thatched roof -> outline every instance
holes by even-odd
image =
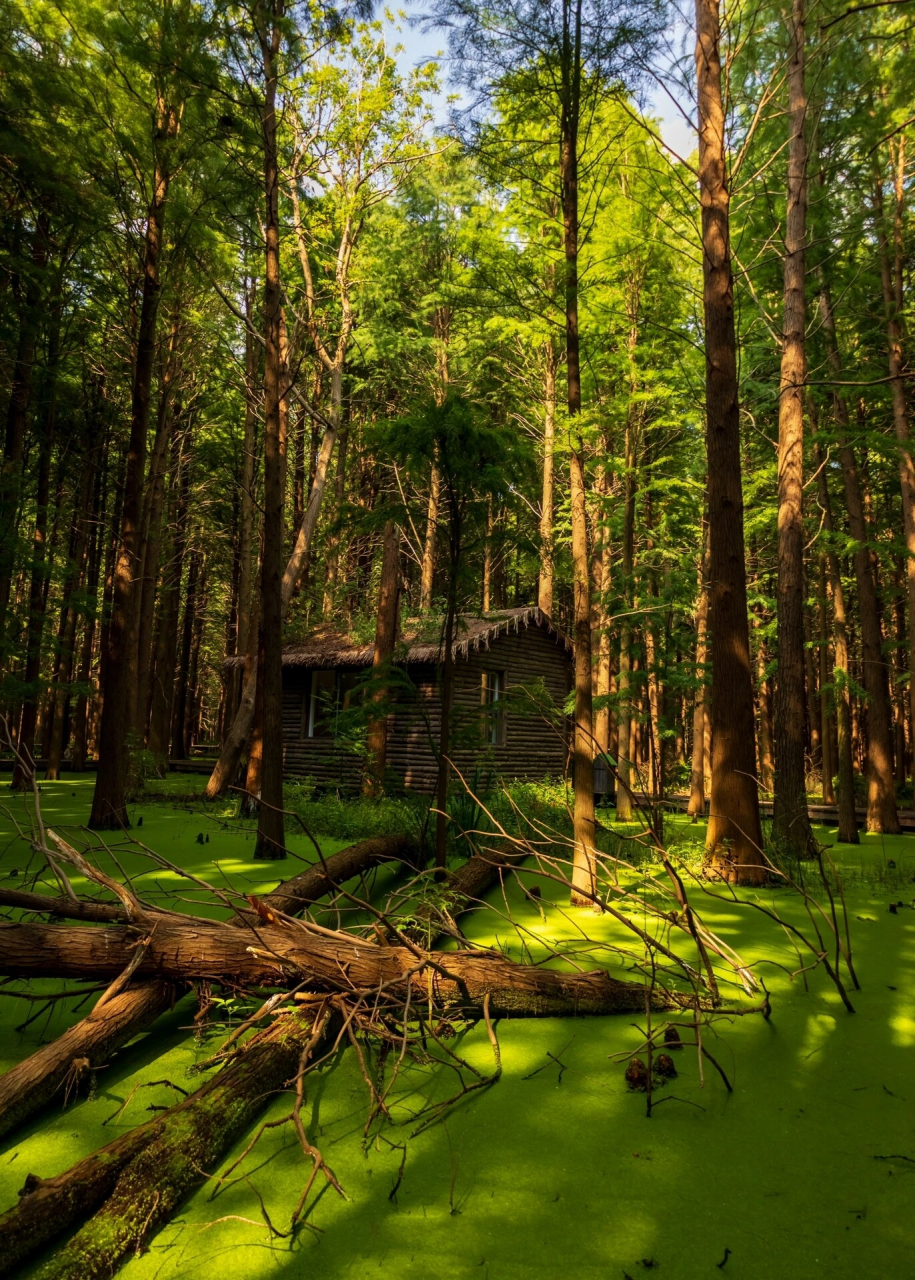
[[[570,650],[571,642],[538,607],[523,607],[480,615],[464,614],[458,616],[453,651],[455,660],[488,647],[498,636],[512,631],[516,633],[532,625],[543,628],[556,637],[557,642]],[[283,647],[283,667],[299,667],[303,669],[371,666],[374,654],[374,643],[356,644],[351,637],[321,626],[302,640]],[[408,645],[405,661],[410,664],[439,662],[441,653],[441,640],[428,638],[431,632],[428,620],[424,620],[422,636],[418,619],[404,621],[401,640]],[[241,665],[243,658],[236,657],[227,659],[228,666]]]

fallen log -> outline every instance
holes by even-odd
[[[109,1275],[170,1216],[193,1187],[205,1178],[276,1092],[296,1073],[300,1057],[312,1034],[311,1018],[302,1011],[279,1017],[268,1030],[251,1039],[236,1059],[189,1097],[53,1178],[43,1179],[29,1174],[17,1205],[0,1217],[0,1275],[9,1274],[67,1231],[86,1223],[43,1267],[40,1276],[86,1280]]]
[[[392,861],[412,861],[416,854],[417,842],[405,833],[362,840],[315,864],[302,874],[286,881],[261,900],[271,908],[288,915],[299,915],[307,906],[339,888],[348,881],[381,863]]]
[[[82,1077],[106,1062],[110,1056],[172,1006],[178,990],[173,984],[152,980],[118,993],[103,1003],[50,1044],[44,1046],[0,1077],[0,1138],[50,1102],[60,1089],[65,1096],[76,1089]]]
[[[63,1034],[0,1077],[0,1138],[51,1102],[62,1086],[64,1094],[83,1075],[107,1061],[112,1054],[149,1026],[183,993],[187,983],[174,984],[158,977],[135,984],[103,1004]],[[393,835],[357,842],[285,882],[260,901],[273,910],[293,916],[335,888],[381,862],[410,858],[416,843],[407,835]],[[4,889],[0,891],[0,904],[27,912],[98,922],[123,921],[126,912],[123,905]],[[242,926],[246,920],[236,917],[231,923]]]
[[[1,888],[0,893],[0,906],[16,908],[25,912],[56,916],[67,919],[77,919],[100,923],[116,922],[125,919],[125,911],[121,904],[102,903],[91,900],[66,897],[53,897],[45,894]]]
[[[431,1001],[437,1008],[479,1017],[486,994],[490,996],[492,1015],[538,1017],[600,1015],[645,1010],[645,985],[617,980],[602,971],[570,973],[512,962],[499,955],[480,951],[428,952],[418,947],[384,946],[343,934],[315,930],[303,924],[261,925],[239,928],[196,920],[187,922],[175,916],[156,917],[136,976],[172,981],[204,980],[246,987],[307,985],[317,991],[369,994],[383,987],[394,998],[405,999],[409,985],[412,1000]],[[130,926],[100,928],[16,923],[0,925],[0,974],[17,978],[68,977],[105,980],[115,978],[130,963],[138,935]],[[655,1008],[671,1008],[672,997],[655,989],[651,1000]]]

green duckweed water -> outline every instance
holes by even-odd
[[[679,1078],[663,1091],[672,1098],[646,1119],[644,1095],[629,1093],[615,1055],[635,1050],[641,1035],[628,1018],[501,1022],[498,1031],[505,1073],[498,1084],[454,1109],[444,1123],[409,1141],[403,1180],[390,1200],[403,1152],[380,1141],[361,1150],[368,1098],[354,1053],[346,1051],[308,1084],[308,1130],[346,1189],[348,1202],[325,1190],[310,1213],[316,1232],[301,1232],[294,1244],[270,1240],[248,1184],[239,1181],[210,1202],[207,1186],[197,1191],[180,1214],[123,1273],[129,1280],[208,1276],[254,1280],[264,1277],[450,1277],[471,1280],[658,1277],[676,1280],[722,1276],[738,1280],[800,1280],[807,1277],[894,1277],[912,1274],[915,1236],[915,909],[888,913],[888,901],[912,902],[915,839],[864,837],[860,847],[835,850],[846,876],[856,962],[863,988],[849,1016],[823,973],[790,981],[798,959],[784,931],[755,911],[693,895],[705,921],[762,972],[772,995],[773,1017],[719,1022],[710,1046],[735,1086],[731,1095],[708,1065],[702,1088],[694,1050],[676,1054]],[[11,1205],[28,1172],[51,1176],[177,1097],[164,1081],[189,1089],[201,1082],[190,1070],[206,1052],[187,1029],[196,1007],[187,999],[98,1073],[96,1095],[46,1114],[0,1146],[0,1207]],[[271,867],[252,862],[253,838],[182,807],[137,805],[145,823],[134,832],[167,858],[214,882],[261,893],[295,870],[294,861]],[[270,1131],[243,1167],[277,1225],[286,1222],[308,1172],[290,1129]],[[557,888],[542,880],[544,915],[514,887],[507,891],[513,917],[527,928],[531,956],[539,959],[538,937],[619,939],[622,931],[607,920],[552,904]],[[81,1015],[70,1004],[18,1031],[26,1002],[0,996],[0,1069],[18,1061]],[[406,1123],[425,1102],[454,1092],[452,1073],[411,1067],[401,1075],[394,1118]],[[42,787],[46,821],[79,824],[88,812],[92,781],[82,778]],[[468,935],[520,955],[516,931],[489,912],[465,920]],[[175,878],[122,851],[119,860],[145,897],[175,886]],[[486,1073],[493,1055],[483,1028],[465,1035],[459,1051]],[[0,826],[0,877],[23,863],[23,851],[6,820]],[[763,892],[758,899],[803,927],[803,907],[785,893]],[[293,832],[289,843],[302,857],[314,856],[306,838]],[[411,1127],[386,1129],[389,1142],[402,1144]],[[380,896],[394,874],[386,868],[374,889]],[[284,1115],[289,1101],[277,1099],[267,1117]],[[345,842],[321,840],[326,853]]]

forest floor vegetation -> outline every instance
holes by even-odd
[[[305,1123],[349,1197],[319,1193],[295,1242],[269,1238],[253,1188],[275,1223],[284,1221],[303,1188],[303,1159],[290,1126],[269,1130],[238,1173],[211,1199],[213,1181],[196,1191],[178,1216],[121,1273],[132,1280],[198,1276],[217,1266],[227,1280],[320,1273],[325,1279],[372,1276],[485,1278],[637,1277],[650,1271],[679,1280],[723,1274],[745,1280],[904,1275],[915,1241],[911,1209],[915,1161],[911,1060],[915,1039],[915,838],[863,835],[860,847],[831,847],[845,889],[860,989],[850,1017],[822,970],[791,978],[801,966],[787,931],[740,901],[776,907],[784,920],[805,927],[804,902],[788,890],[742,890],[733,902],[689,891],[704,921],[766,979],[773,1015],[717,1020],[707,1033],[734,1092],[687,1047],[675,1054],[677,1077],[657,1093],[651,1120],[623,1074],[643,1040],[640,1017],[499,1020],[500,1081],[449,1111],[444,1122],[403,1143],[417,1111],[455,1089],[449,1073],[406,1061],[390,1102],[394,1123],[362,1149],[368,1097],[356,1054],[341,1051],[308,1082]],[[193,1068],[217,1047],[233,1014],[231,998],[223,997],[209,1024],[194,1026],[195,1000],[186,998],[96,1074],[88,1096],[46,1112],[7,1138],[0,1152],[0,1208],[13,1204],[28,1172],[53,1175],[200,1085]],[[169,778],[169,795],[133,806],[134,835],[184,870],[260,895],[316,857],[308,837],[289,822],[290,858],[280,868],[253,861],[255,825],[235,820],[235,802],[205,807],[189,798],[200,779]],[[468,939],[538,962],[566,940],[622,941],[622,928],[607,916],[568,909],[561,884],[534,876],[540,897],[526,895],[512,876],[488,896],[497,911],[474,911],[461,922]],[[85,1014],[74,1001],[60,1002],[23,1027],[37,1005],[0,993],[0,1069],[7,1069]],[[326,797],[302,801],[325,857],[365,830],[369,806]],[[73,776],[41,788],[44,820],[63,833],[86,822],[93,780]],[[215,913],[214,903],[123,847],[117,860],[144,900],[179,889],[189,913]],[[0,884],[22,884],[23,849],[6,819],[0,821]],[[481,1072],[491,1071],[492,1048],[482,1023],[458,1037],[457,1051]],[[700,849],[703,825],[668,817],[665,837],[686,859]],[[398,875],[391,863],[373,870],[373,901],[386,893]],[[289,1102],[277,1097],[264,1118],[285,1115]],[[49,981],[28,984],[33,994],[62,984]],[[505,912],[525,930],[523,947]],[[834,832],[819,828],[818,837],[833,846]]]

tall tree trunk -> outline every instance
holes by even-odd
[[[708,475],[710,611],[712,678],[712,774],[709,824],[706,845],[710,860],[726,877],[746,884],[765,881],[754,747],[754,713],[748,625],[735,328],[729,228],[729,193],[726,168],[725,127],[721,80],[719,0],[696,0],[696,50],[703,255]]]
[[[845,397],[836,388],[831,396],[837,431],[849,532],[855,545],[853,558],[857,591],[861,646],[862,681],[867,695],[867,831],[897,835],[900,831],[893,776],[890,736],[890,712],[884,683],[879,609],[868,549],[868,534],[857,461],[848,437],[850,418]],[[820,268],[819,308],[830,371],[836,381],[842,381],[842,366],[830,293],[824,270]]]
[[[807,174],[804,0],[793,0],[789,24],[788,88],[789,102],[788,182],[784,274],[784,315],[779,408],[778,497],[777,671],[775,717],[775,774],[773,832],[782,847],[796,857],[812,856],[815,846],[808,815],[805,780],[805,720],[803,524],[803,402],[806,371],[805,322]]]
[[[903,347],[903,296],[901,230],[898,234],[895,271],[883,217],[882,178],[878,178],[875,207],[882,292],[886,317],[888,366],[891,383],[893,422],[896,436],[906,552],[906,574],[908,613],[908,654],[909,716],[910,724],[915,724],[915,463],[912,458],[909,416],[905,383],[906,371]],[[900,139],[894,182],[896,226],[901,229],[904,196],[905,148]],[[915,752],[913,752],[913,770],[915,770]]]
[[[557,358],[553,340],[549,339],[546,348],[544,371],[544,421],[541,512],[539,524],[540,550],[540,564],[538,576],[538,606],[548,617],[552,616],[554,583],[553,556],[554,457]]]
[[[596,883],[593,741],[590,580],[587,529],[586,487],[580,418],[582,403],[580,365],[578,256],[579,252],[578,153],[582,65],[582,0],[564,8],[560,144],[560,176],[565,258],[564,294],[567,377],[567,406],[569,418],[571,522],[572,534],[575,697],[573,763],[574,806],[573,811],[574,844],[571,905],[593,905]]]
[[[364,794],[370,797],[383,794],[386,763],[388,690],[384,684],[396,646],[400,581],[400,532],[396,524],[389,520],[385,525],[383,534],[381,576],[379,587],[373,666],[372,714],[368,724],[367,741],[367,766],[363,786]]]
[[[281,402],[284,392],[281,341],[281,304],[279,221],[279,184],[276,102],[279,52],[281,47],[285,0],[259,0],[255,7],[255,21],[261,51],[264,86],[262,133],[264,153],[265,238],[264,325],[264,465],[263,548],[261,570],[260,651],[263,656],[261,694],[263,706],[263,762],[255,858],[268,859],[285,858],[283,806],[282,673],[284,461],[281,433]]]
[[[126,802],[129,762],[128,750],[134,690],[131,686],[131,652],[136,650],[136,585],[139,573],[140,506],[144,474],[160,284],[160,258],[165,210],[169,185],[168,142],[177,135],[180,111],[160,101],[156,129],[157,146],[152,199],[147,218],[142,293],[132,392],[131,421],[123,496],[120,536],[112,592],[112,604],[107,633],[107,659],[104,675],[104,693],[99,739],[99,762],[89,826],[99,831],[129,826]]]

